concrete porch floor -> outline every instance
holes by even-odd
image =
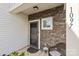
[[[35,53],[31,53],[30,57],[31,56],[48,56],[48,53],[46,53],[43,51],[39,50],[39,51]],[[30,47],[28,46],[18,51],[19,52],[27,52],[27,49]]]

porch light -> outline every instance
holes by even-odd
[[[40,8],[38,6],[34,6],[33,8],[34,10],[38,10]]]

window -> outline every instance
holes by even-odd
[[[41,26],[42,30],[52,30],[53,28],[53,17],[49,17],[45,18],[42,18],[41,21]]]

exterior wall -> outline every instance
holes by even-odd
[[[13,15],[9,13],[9,9],[11,8],[12,4],[4,3],[2,4],[0,4],[0,55],[5,54],[6,54],[12,51],[17,50],[29,44],[28,39],[28,17],[27,17],[22,14]]]
[[[53,21],[54,24],[53,27],[54,25],[53,30],[42,30],[41,28],[41,37],[40,35],[41,39],[41,48],[44,47],[45,44],[48,44],[48,48],[49,47],[56,45],[58,43],[62,42],[66,43],[66,24],[65,19],[66,21],[66,15],[64,14],[66,14],[64,9],[64,5],[63,5],[50,9],[40,12],[33,14],[29,15],[29,20],[40,19],[46,17],[52,16],[54,18]],[[41,25],[40,24],[40,26],[41,26]]]
[[[70,3],[68,3],[67,6],[66,11],[67,9],[67,14],[66,13],[67,17],[67,21],[66,22],[67,26],[65,27],[67,27],[66,32],[67,30],[66,36],[67,34],[67,44],[66,49],[67,47],[67,52],[66,52],[68,56],[79,56],[79,45],[78,47],[79,43],[79,4],[75,3],[74,4]],[[70,11],[70,7],[72,7],[73,17],[73,23],[72,23],[73,25],[70,30],[69,28],[70,24],[69,26],[70,22],[70,17],[68,15],[69,15],[71,10]]]

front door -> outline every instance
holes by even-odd
[[[31,22],[30,25],[30,45],[36,48],[38,48],[38,22],[37,21],[35,22]]]

